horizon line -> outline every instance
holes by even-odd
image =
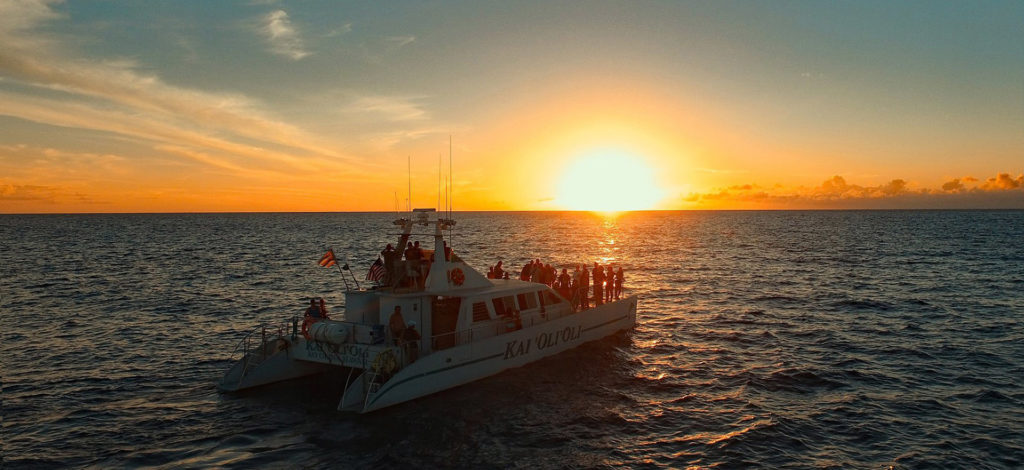
[[[732,208],[706,209],[697,208],[691,209],[651,209],[612,211],[556,209],[520,210],[455,210],[449,212],[456,213],[580,213],[611,214],[661,212],[847,212],[866,212],[927,211],[936,212],[945,211],[949,212],[980,211],[1024,211],[1024,207],[1014,208],[979,207],[975,208],[812,208],[790,209],[754,209]],[[409,211],[342,211],[165,211],[143,212],[0,212],[0,216],[13,216],[24,215],[35,216],[58,215],[220,215],[243,214],[400,214],[409,214]]]

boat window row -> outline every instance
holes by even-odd
[[[469,308],[469,324],[457,328],[458,323],[456,316],[460,299],[456,298],[435,301],[433,349],[438,350],[488,337],[492,337],[545,322],[573,312],[567,301],[551,290],[538,290],[494,297],[487,299],[474,299]]]

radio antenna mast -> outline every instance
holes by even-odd
[[[450,133],[449,138],[449,172],[448,203],[448,219],[452,220],[453,204],[453,192],[452,169],[452,137]],[[452,225],[449,225],[449,245],[454,247],[453,233],[453,229]]]
[[[441,191],[442,169],[442,157],[439,152],[438,159],[438,174],[437,197],[437,208],[440,213],[442,211],[441,206]]]

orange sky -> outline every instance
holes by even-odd
[[[408,158],[412,160],[413,206],[436,206],[439,155],[447,172],[450,136],[456,210],[921,208],[1024,207],[1024,90],[1018,85],[1024,70],[1024,38],[1016,21],[1024,12],[1019,2],[956,5],[863,3],[847,5],[796,2],[784,5],[675,3],[466,5],[456,8],[396,3],[387,9],[253,2],[187,2],[144,9],[46,0],[0,3],[0,206],[0,213],[263,211],[386,211],[405,206]]]

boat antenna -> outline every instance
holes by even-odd
[[[452,137],[450,133],[449,138],[449,177],[448,200],[448,219],[452,220],[453,204],[453,192],[452,169]],[[449,225],[449,246],[454,246],[453,233],[453,229],[452,225]]]
[[[411,213],[412,212],[411,193],[411,155],[407,155],[407,160],[408,164],[407,171],[408,190],[407,207],[407,211]]]
[[[441,192],[442,170],[442,156],[439,152],[438,159],[438,177],[437,196],[438,200],[437,201],[437,208],[439,212],[442,210],[440,205],[441,203]]]

